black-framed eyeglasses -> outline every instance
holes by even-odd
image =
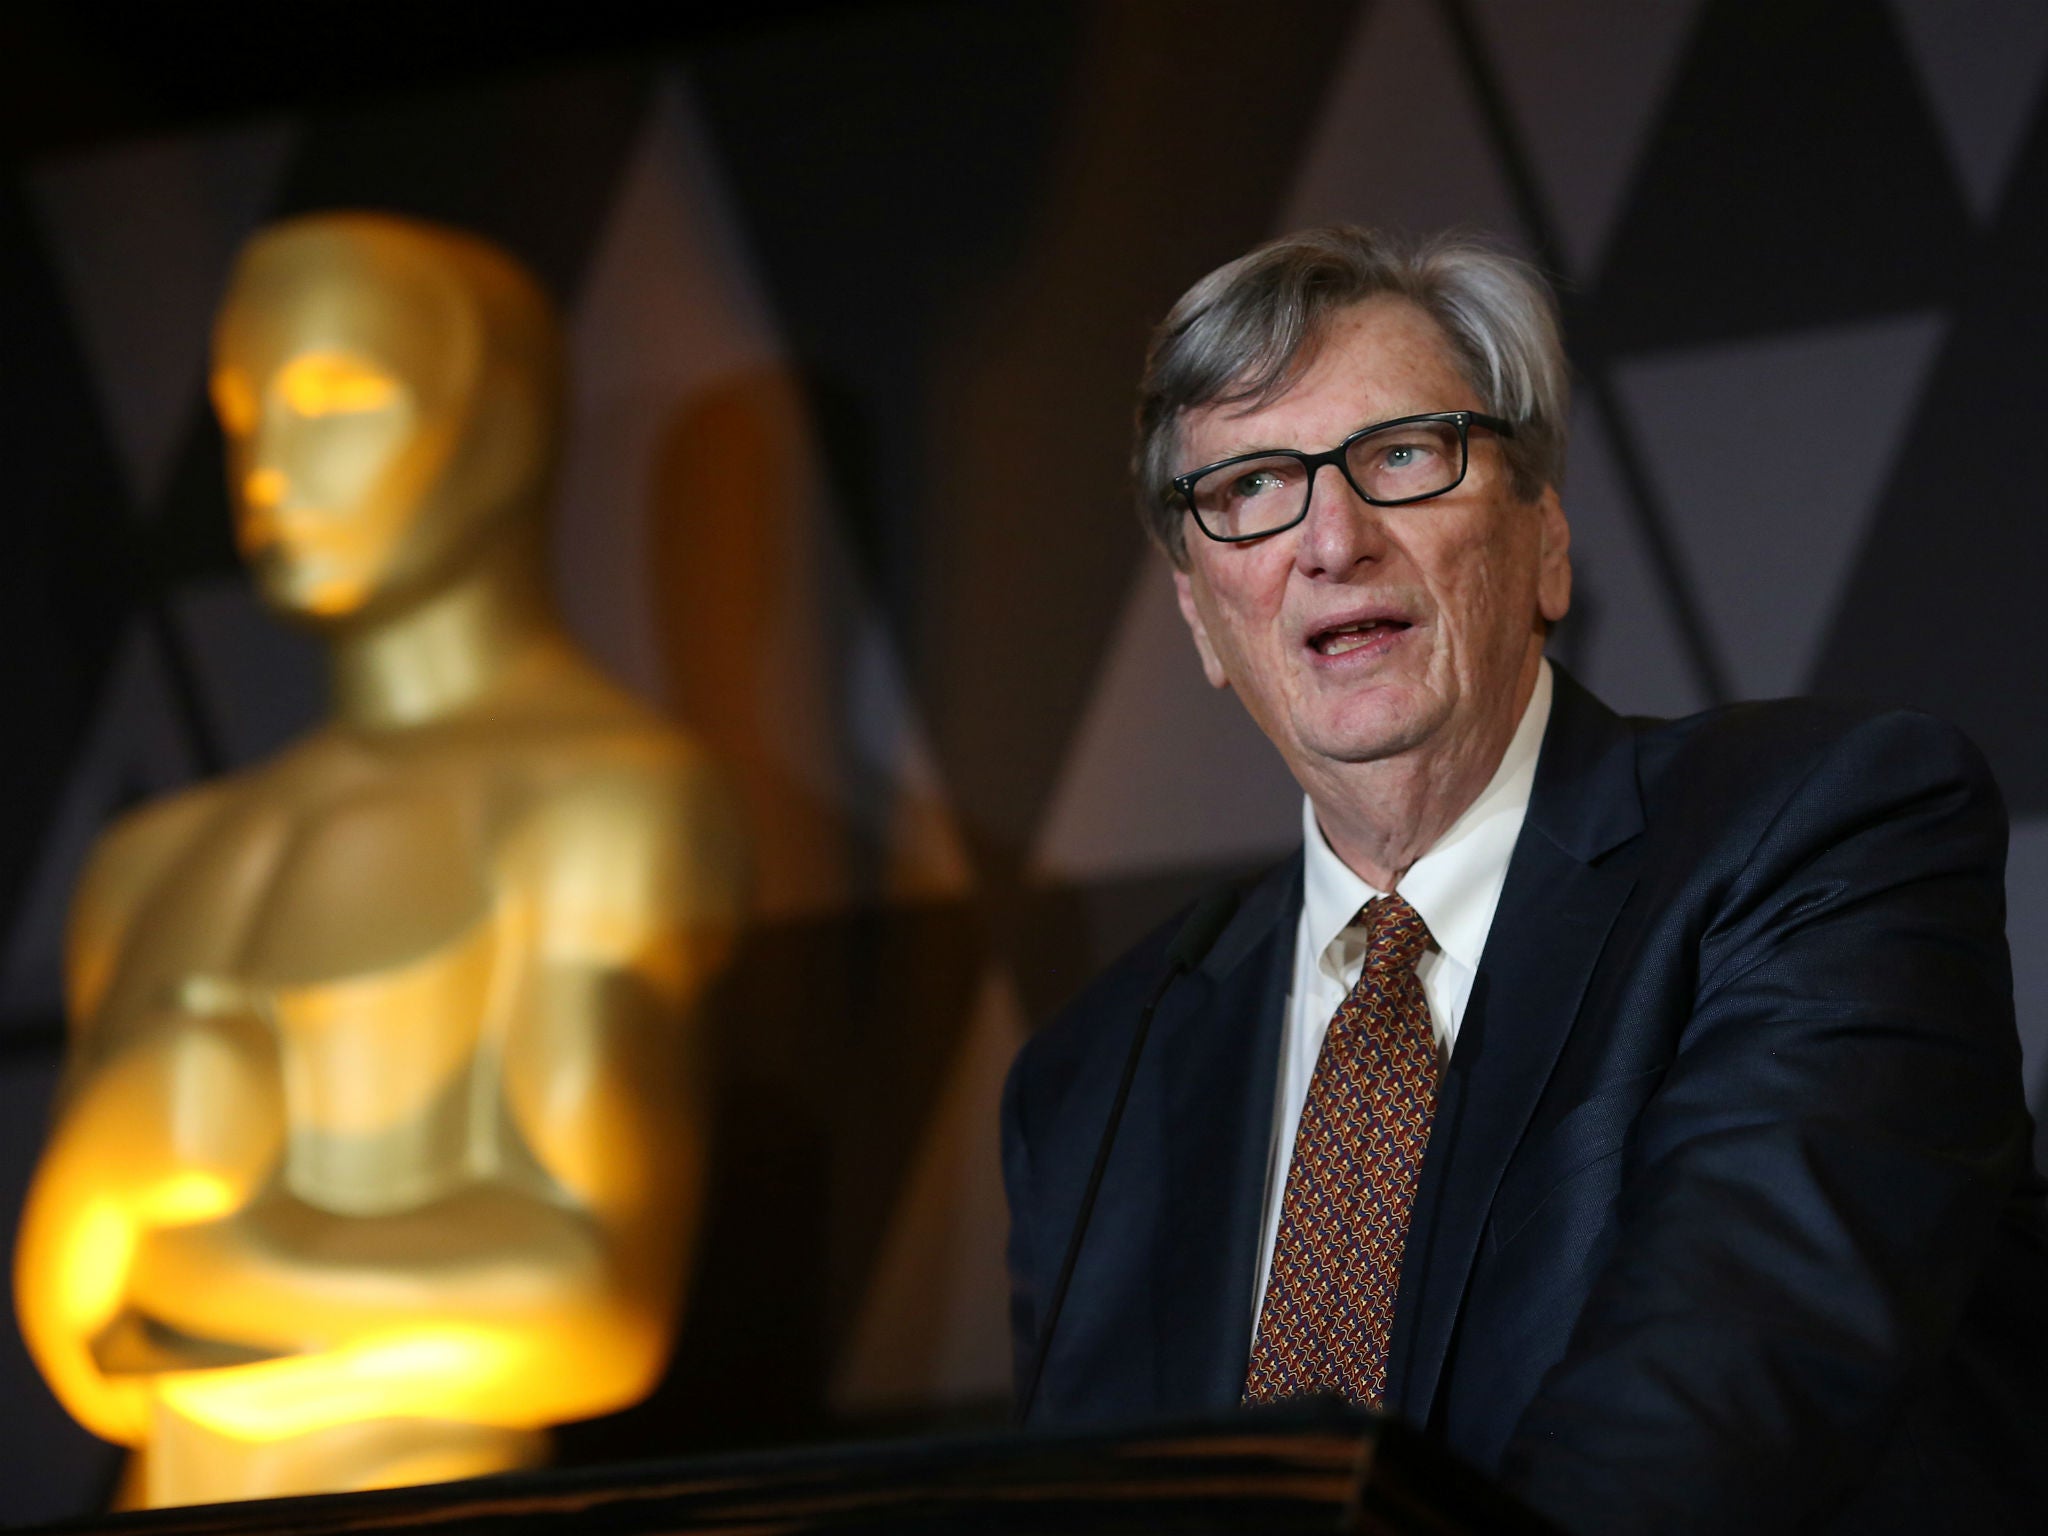
[[[1366,502],[1380,506],[1402,505],[1442,495],[1460,484],[1468,471],[1470,426],[1479,425],[1506,439],[1516,435],[1512,422],[1468,410],[1416,414],[1366,426],[1323,453],[1276,449],[1234,456],[1175,476],[1171,482],[1208,538],[1223,542],[1247,541],[1286,530],[1304,519],[1309,508],[1316,474],[1325,465],[1336,465],[1352,489]]]

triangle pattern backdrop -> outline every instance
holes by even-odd
[[[179,438],[189,427],[209,342],[210,319],[222,295],[231,261],[268,203],[293,141],[289,123],[268,122],[215,134],[150,142],[59,159],[30,176],[29,185],[93,369],[137,504],[155,502]]]
[[[1033,868],[1049,878],[1088,880],[1188,865],[1270,860],[1287,852],[1300,838],[1300,791],[1277,756],[1231,695],[1209,686],[1175,596],[1170,564],[1155,553],[1136,569],[1123,616],[1104,656],[1096,693],[1084,711],[1054,798],[1041,824]],[[1203,743],[1198,753],[1185,750],[1191,740]]]
[[[1937,312],[1639,359],[1621,370],[1622,393],[1645,442],[1739,695],[1768,698],[1801,691],[1850,564],[1859,551],[1929,363],[1946,327]]]
[[[319,714],[318,648],[271,625],[236,572],[202,374],[207,329],[233,249],[261,219],[304,208],[372,204],[471,226],[532,263],[563,303],[577,376],[554,548],[557,588],[576,633],[630,687],[714,744],[744,791],[762,872],[756,922],[706,1024],[719,1126],[701,1262],[671,1377],[643,1408],[561,1434],[566,1457],[641,1455],[999,1417],[1007,1351],[993,1106],[1014,1044],[1116,950],[1218,879],[1288,852],[1300,793],[1230,697],[1203,681],[1162,558],[1144,548],[1123,481],[1129,398],[1147,328],[1186,283],[1269,233],[1321,219],[1483,228],[1560,276],[1578,391],[1565,504],[1573,523],[1577,602],[1552,651],[1623,710],[1674,714],[1738,697],[1815,688],[1925,706],[1958,720],[1988,751],[2020,823],[2007,883],[2031,1098],[2048,1108],[2048,717],[2032,680],[2048,673],[2048,443],[2036,360],[2048,349],[2048,24],[2021,0],[1671,1],[1295,0],[1261,36],[1281,70],[1246,71],[1242,8],[1228,0],[842,7],[693,47],[166,132],[12,168],[0,182],[0,330],[10,338],[0,616],[7,710],[33,726],[8,756],[0,849],[0,1217],[12,1227],[59,1059],[62,910],[93,837],[135,799],[266,756]],[[113,1458],[62,1418],[11,1332],[0,1334],[0,1479],[20,1520],[82,1513],[108,1487]],[[1204,112],[1196,83],[1228,82],[1231,113]]]
[[[1932,103],[1959,178],[1979,219],[1989,219],[2000,200],[2013,159],[2023,140],[2048,64],[2048,11],[2028,0],[1950,0],[1946,4],[1921,0],[1893,0],[1896,17]]]
[[[1476,85],[1461,68],[1443,7],[1424,0],[1383,0],[1362,8],[1340,60],[1315,136],[1297,172],[1289,202],[1278,224],[1281,229],[1331,222],[1379,224],[1416,231],[1461,225],[1483,230],[1525,246],[1505,169],[1492,154]]]
[[[1510,0],[1487,0],[1477,8],[1486,51],[1541,181],[1544,198],[1560,240],[1563,272],[1584,282],[1597,272],[1609,233],[1646,148],[1669,82],[1700,9],[1697,0],[1671,0],[1649,5],[1616,5],[1610,0],[1548,0],[1538,7]]]
[[[1574,410],[1563,498],[1569,512],[1573,585],[1571,610],[1553,635],[1550,651],[1613,707],[1624,712],[1669,716],[1688,714],[1710,702],[1690,664],[1679,618],[1665,601],[1626,485],[1616,468],[1611,435],[1600,407],[1581,396]]]

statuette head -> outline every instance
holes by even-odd
[[[471,236],[415,220],[370,213],[323,213],[288,220],[258,233],[239,257],[215,331],[211,391],[224,436],[237,543],[267,600],[286,613],[329,625],[402,608],[457,576],[510,521],[537,514],[554,464],[561,412],[562,348],[553,308],[534,279],[499,250]]]

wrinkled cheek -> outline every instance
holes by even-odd
[[[1452,594],[1442,614],[1450,651],[1460,676],[1470,680],[1520,653],[1531,625],[1518,616],[1535,614],[1534,580],[1528,569],[1496,554],[1479,558]]]
[[[1274,642],[1263,645],[1234,633],[1226,650],[1219,652],[1227,678],[1241,705],[1269,735],[1279,724],[1299,686],[1296,678],[1289,676],[1288,659],[1279,653]]]
[[[1244,683],[1260,670],[1263,659],[1262,652],[1270,643],[1263,632],[1266,627],[1261,616],[1245,603],[1213,598],[1203,620],[1210,646],[1234,683]]]

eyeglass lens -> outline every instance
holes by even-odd
[[[1436,495],[1454,486],[1464,473],[1463,441],[1454,422],[1422,421],[1392,425],[1361,436],[1348,445],[1344,463],[1355,487],[1373,501],[1398,502]],[[1196,514],[1210,535],[1226,539],[1248,538],[1284,528],[1305,514],[1312,489],[1308,470],[1298,457],[1276,454],[1226,464],[1195,482],[1191,497]]]

